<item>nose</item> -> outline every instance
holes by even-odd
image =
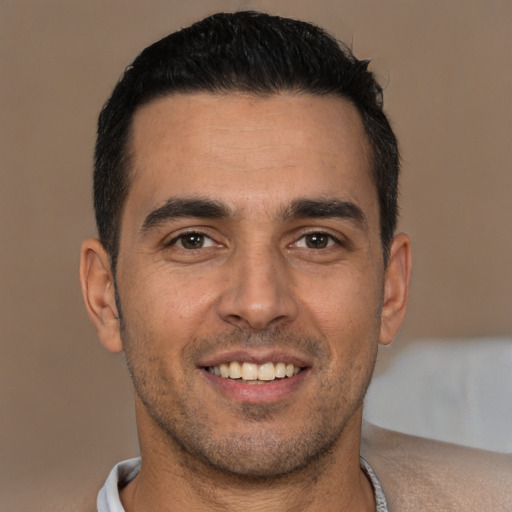
[[[241,251],[233,255],[226,271],[225,287],[218,305],[219,316],[226,322],[238,327],[249,328],[256,330],[263,330],[280,326],[293,322],[298,314],[298,305],[293,292],[293,281],[283,256],[270,248],[260,248],[256,250]]]

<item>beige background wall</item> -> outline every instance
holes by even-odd
[[[80,241],[95,232],[91,207],[90,174],[96,115],[120,73],[142,47],[176,29],[214,11],[251,7],[317,22],[352,44],[358,58],[374,58],[374,68],[386,86],[386,104],[403,147],[402,228],[412,234],[415,262],[411,310],[395,349],[417,337],[466,337],[512,335],[512,239],[511,107],[512,3],[507,0],[316,0],[233,1],[119,0],[0,0],[0,110],[1,114],[0,229],[0,404],[0,495],[15,496],[21,488],[25,498],[57,478],[63,478],[62,492],[72,487],[71,479],[87,475],[99,483],[115,461],[136,454],[130,385],[121,360],[101,349],[83,309],[76,275]],[[23,510],[21,495],[7,500],[13,510]]]

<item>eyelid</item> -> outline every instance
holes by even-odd
[[[342,233],[338,232],[326,227],[309,226],[297,230],[294,240],[296,240],[289,245],[295,245],[300,240],[309,235],[320,235],[329,237],[333,241],[337,244],[341,245],[345,245],[349,243],[349,241]]]
[[[176,246],[180,249],[191,251],[194,249],[186,249],[182,247],[177,246],[176,242],[177,242],[182,238],[188,235],[199,235],[203,237],[212,241],[212,244],[207,247],[223,245],[212,236],[203,229],[201,228],[184,228],[177,233],[173,233],[171,238],[163,243],[164,247],[169,247]],[[204,249],[203,247],[197,250]]]
[[[323,231],[311,231],[303,234],[292,244],[293,246],[308,249],[317,250],[326,249],[335,245],[340,245],[341,243],[339,239],[330,233]],[[326,247],[318,249],[314,249],[306,246],[305,241],[303,246],[299,246],[300,242],[305,240],[306,236],[319,235],[327,237],[329,240]]]

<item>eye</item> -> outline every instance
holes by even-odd
[[[192,250],[197,249],[201,249],[216,246],[216,244],[211,238],[204,234],[199,232],[188,232],[180,235],[172,240],[169,244],[169,246],[175,246],[181,249]]]
[[[296,242],[295,246],[300,248],[317,249],[324,249],[338,243],[336,239],[330,235],[326,233],[320,232],[312,232],[314,233],[309,233],[303,236]]]

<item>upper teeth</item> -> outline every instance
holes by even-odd
[[[296,367],[292,364],[276,363],[269,362],[259,365],[254,363],[234,361],[230,363],[223,363],[217,366],[208,367],[208,371],[218,376],[225,378],[248,380],[270,381],[278,378],[291,377],[298,374],[302,368]]]

